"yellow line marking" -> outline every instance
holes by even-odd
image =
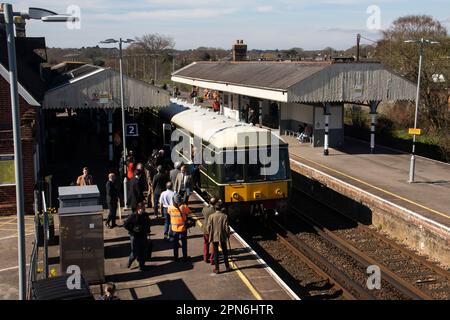
[[[12,222],[16,220],[16,218],[12,218],[14,219],[10,219],[10,220],[6,222],[0,223],[0,228],[5,225],[10,224],[14,224]]]
[[[246,277],[235,263],[229,259],[228,258],[230,265],[231,266],[233,270],[235,270],[241,280],[247,287],[253,295],[254,296],[256,300],[263,300],[261,296],[256,289],[251,283],[247,277]],[[197,225],[201,228],[203,224],[202,223],[197,217],[192,218],[196,221]],[[218,251],[222,251],[220,247]]]
[[[408,199],[391,192],[378,187],[354,177],[327,166],[319,163],[313,160],[307,159],[292,153],[291,154],[301,159],[308,161],[331,171],[339,174],[353,180],[377,190],[409,203],[417,206],[421,208],[429,211],[448,219],[450,219],[450,216],[446,214],[430,208]]]

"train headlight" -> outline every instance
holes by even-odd
[[[279,188],[278,187],[275,191],[275,192],[278,196],[282,196],[283,194],[282,190]]]
[[[232,194],[233,199],[238,200],[239,200],[239,193],[235,192]]]

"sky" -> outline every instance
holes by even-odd
[[[308,50],[315,49],[322,49],[329,46],[336,49],[346,49],[356,44],[356,33],[361,33],[365,38],[376,40],[380,38],[381,30],[388,28],[395,19],[401,16],[412,14],[426,14],[434,17],[450,30],[450,0],[444,0],[291,0],[112,0],[44,0],[14,1],[10,0],[15,11],[24,10],[30,7],[40,7],[60,13],[71,13],[80,17],[79,23],[72,24],[60,23],[44,23],[38,20],[27,21],[27,36],[45,36],[48,47],[76,48],[97,45],[99,41],[109,38],[134,38],[149,33],[157,33],[170,36],[174,39],[176,49],[194,49],[200,46],[215,47],[227,49],[238,39],[243,39],[250,49],[286,49],[297,47]],[[361,42],[371,44],[367,39]]]

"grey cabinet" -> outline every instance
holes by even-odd
[[[99,199],[100,195],[97,185],[90,185],[88,186],[66,186],[58,188],[59,202],[59,207],[61,208],[70,207],[91,206],[100,205]]]
[[[104,282],[104,248],[103,225],[103,208],[100,206],[88,206],[84,207],[74,207],[60,208],[58,213],[59,217],[60,251],[60,256],[61,274],[66,273],[69,266],[74,265],[79,267],[84,278],[90,283],[99,283]]]

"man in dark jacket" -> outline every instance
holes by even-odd
[[[130,180],[127,204],[132,210],[133,213],[136,213],[137,204],[143,201],[144,199],[143,195],[143,191],[141,190],[139,181],[141,173],[142,172],[138,169],[137,168],[134,172],[134,177]]]
[[[155,216],[158,216],[159,201],[161,194],[165,189],[166,188],[166,184],[169,180],[169,179],[164,171],[163,167],[164,166],[160,165],[157,168],[157,173],[154,177],[152,182],[153,190],[153,204],[154,212]]]
[[[106,222],[105,224],[107,228],[112,228],[116,227],[116,217],[118,202],[118,198],[119,194],[115,183],[116,179],[116,175],[114,173],[110,173],[108,176],[108,180],[106,184],[106,200],[109,211],[108,217]]]
[[[145,212],[145,207],[144,203],[138,203],[136,213],[132,213],[127,219],[124,224],[124,227],[129,233],[131,245],[131,251],[127,267],[130,268],[133,262],[137,259],[139,263],[140,270],[145,270],[145,262],[148,256],[149,244],[148,236],[150,233],[150,220],[148,216]]]

